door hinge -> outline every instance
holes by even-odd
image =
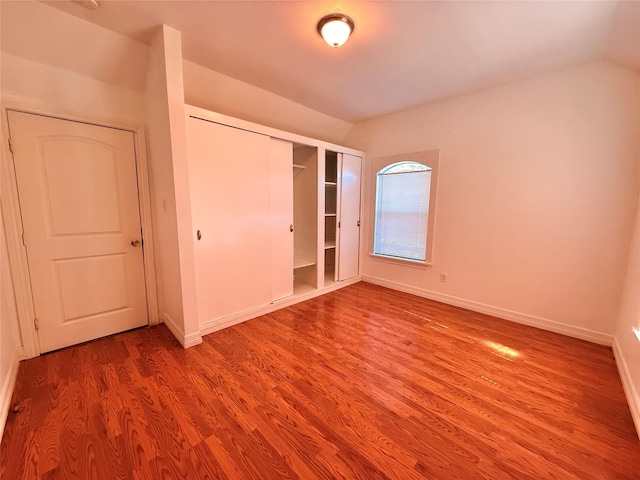
[[[34,318],[34,324],[36,332],[38,329],[39,331],[39,323],[37,318]]]
[[[10,137],[8,140],[9,148],[12,153],[14,152],[12,139]]]
[[[22,242],[24,246],[26,246],[26,242],[24,233],[21,234],[22,240]]]

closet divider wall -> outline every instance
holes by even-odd
[[[360,156],[325,148],[330,144],[187,106],[187,141],[192,222],[193,226],[198,315],[202,333],[208,333],[349,284],[359,280],[360,232]]]

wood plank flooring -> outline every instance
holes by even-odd
[[[22,363],[1,448],[1,478],[6,479],[329,479],[616,479],[640,479],[640,447],[612,355],[611,349],[378,287],[360,283],[207,336],[203,344],[184,351],[164,326],[137,330],[49,354]]]

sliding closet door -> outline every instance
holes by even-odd
[[[271,191],[270,196],[271,228],[270,232],[271,236],[271,276],[272,300],[277,300],[292,295],[294,280],[293,276],[294,262],[293,205],[293,143],[271,137],[269,144],[269,158]]]
[[[195,241],[195,254],[199,320],[201,324],[269,303],[272,299],[270,240],[271,219],[270,208],[270,137],[190,117],[187,124],[189,169],[193,228],[201,231],[201,239]]]
[[[360,157],[347,154],[341,154],[339,187],[340,186],[338,241],[337,250],[338,256],[337,279],[341,281],[358,275],[359,271],[360,220],[361,161]]]

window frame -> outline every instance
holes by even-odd
[[[439,149],[418,152],[382,157],[372,158],[370,165],[371,169],[369,177],[371,186],[370,203],[371,207],[369,217],[371,226],[369,230],[369,255],[372,260],[416,268],[426,268],[432,266],[434,245],[436,216],[436,205],[439,165]],[[374,247],[375,239],[375,227],[377,211],[377,185],[378,173],[387,168],[403,162],[413,162],[421,164],[431,169],[431,179],[427,228],[427,237],[425,256],[425,260],[411,259],[375,253]]]

